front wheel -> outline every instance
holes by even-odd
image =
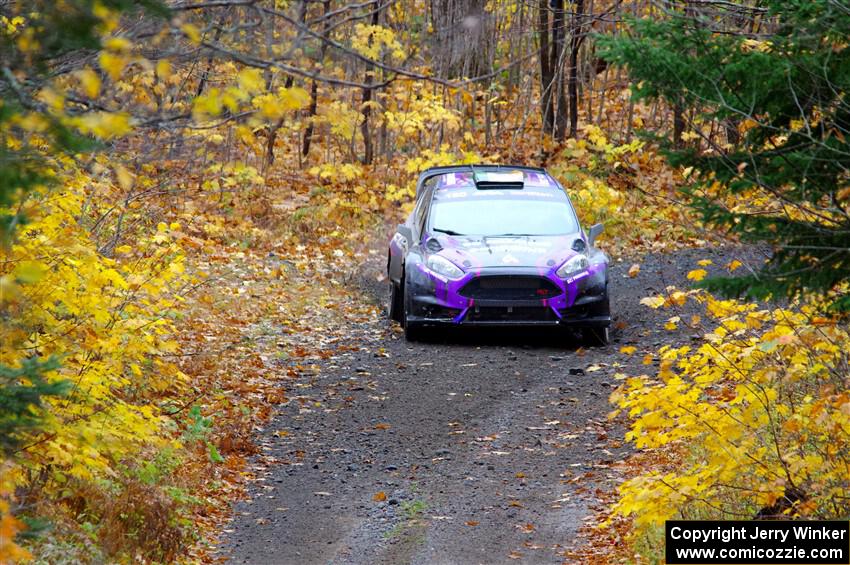
[[[395,283],[391,282],[391,287],[390,291],[388,315],[390,320],[394,320],[400,324],[404,325],[404,296],[400,286]]]
[[[405,339],[410,342],[426,340],[429,333],[428,328],[420,322],[413,322],[409,320],[409,313],[411,309],[411,302],[405,278],[403,278],[401,287],[398,293],[401,297],[400,301],[401,307],[400,311],[401,323],[404,329]]]
[[[411,342],[427,340],[429,333],[427,327],[419,323],[414,323],[406,322],[404,325],[405,335],[405,339]]]
[[[584,341],[588,346],[595,347],[601,347],[610,344],[609,329],[608,325],[603,327],[592,327],[584,328],[582,333],[583,335]]]

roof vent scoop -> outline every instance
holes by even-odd
[[[473,176],[476,188],[480,190],[485,189],[524,189],[524,175],[522,171],[488,171],[474,170]]]

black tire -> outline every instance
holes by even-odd
[[[389,319],[404,325],[404,295],[399,285],[392,282],[389,284],[391,285],[389,301],[388,315]]]
[[[404,330],[406,340],[412,342],[425,340],[428,336],[429,332],[427,327],[420,323],[408,321],[408,314],[410,310],[410,302],[408,295],[406,283],[406,279],[402,277],[402,283],[401,287],[404,291],[401,298],[402,309],[401,313],[402,323]]]
[[[603,327],[589,327],[583,329],[582,333],[585,344],[591,347],[602,347],[607,346],[610,342],[609,329],[608,325]]]
[[[405,339],[410,342],[426,341],[429,335],[428,328],[420,323],[405,323],[404,327],[405,333]]]

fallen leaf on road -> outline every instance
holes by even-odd
[[[639,264],[634,264],[629,268],[628,272],[628,276],[631,278],[635,278],[640,272],[641,268]]]
[[[691,271],[687,275],[687,279],[696,281],[700,281],[704,279],[707,275],[707,271],[703,269],[696,269]]]
[[[380,502],[386,501],[387,497],[386,493],[384,491],[380,491],[373,495],[373,501]]]
[[[639,302],[643,305],[647,306],[651,308],[656,309],[663,305],[665,301],[662,296],[653,296],[642,298]]]
[[[464,523],[468,526],[473,527],[474,527],[478,525],[480,523],[477,521],[473,521],[471,520]]]

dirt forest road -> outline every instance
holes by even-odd
[[[618,323],[610,346],[580,351],[577,340],[547,331],[502,331],[447,333],[428,343],[407,343],[396,328],[379,318],[351,329],[353,342],[361,349],[327,360],[319,377],[297,393],[322,402],[324,409],[310,410],[303,402],[284,405],[262,435],[263,454],[275,460],[250,487],[250,499],[235,505],[235,519],[226,532],[222,552],[233,564],[300,563],[570,563],[568,549],[596,500],[595,489],[612,480],[611,464],[625,456],[621,424],[608,422],[608,396],[616,385],[615,372],[638,374],[653,370],[642,364],[643,357],[665,343],[683,344],[697,338],[684,324],[675,332],[662,328],[672,312],[650,310],[638,301],[672,284],[687,287],[686,275],[700,259],[711,259],[718,267],[739,256],[736,250],[701,249],[643,257],[639,276],[630,279],[626,274],[631,263],[614,263],[611,279],[612,310]],[[360,276],[364,300],[384,300],[386,287],[376,281],[382,266],[377,260]],[[632,356],[619,352],[624,344],[638,347]]]

